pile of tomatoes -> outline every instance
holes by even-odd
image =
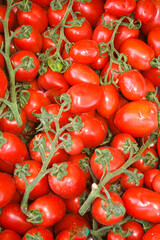
[[[154,0],[12,0],[0,0],[0,7],[0,229],[0,240],[124,240],[160,240],[160,170],[159,166],[160,148],[160,104],[159,97],[160,75],[160,0]]]

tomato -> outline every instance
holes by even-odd
[[[119,131],[125,132],[130,134],[134,137],[143,137],[148,135],[155,131],[158,125],[157,122],[157,108],[155,104],[151,102],[146,101],[146,100],[143,101],[139,100],[141,101],[136,101],[130,102],[124,105],[116,112],[114,120],[115,125],[121,130]]]
[[[16,190],[13,196],[12,201],[20,204],[21,202],[23,197],[22,194],[21,195],[17,189]]]
[[[63,92],[66,92],[68,90],[69,86],[65,80],[62,73],[52,71],[50,68],[48,68],[46,73],[43,73],[45,74],[39,76],[38,79],[38,84],[40,89],[43,90],[56,89],[60,89],[61,91],[61,88]]]
[[[29,36],[29,38],[18,38],[14,37],[14,43],[17,50],[23,50],[30,51],[35,54],[41,52],[42,46],[42,38],[38,30],[36,29],[38,28],[32,27],[32,30]],[[17,33],[16,35],[22,31],[17,31],[23,26],[20,26],[14,30],[18,32]]]
[[[37,30],[41,33],[45,31],[48,25],[48,20],[47,16],[41,7],[41,6],[35,3],[32,3],[32,5],[30,11],[25,11],[18,9],[17,14],[17,20],[19,25],[29,25],[33,27],[37,28]]]
[[[159,186],[160,182],[160,174],[157,174],[153,179],[152,184],[152,188],[155,192],[160,193],[160,184]]]
[[[146,90],[146,94],[149,92],[156,92],[156,88],[152,82],[146,78],[145,77]],[[144,98],[145,100],[145,97]]]
[[[102,90],[102,95],[100,103],[97,108],[98,113],[102,116],[106,118],[109,118],[114,114],[118,107],[118,103],[119,99],[118,93],[116,87],[111,84],[109,85],[104,85],[100,86],[101,92]]]
[[[73,6],[73,11],[75,12],[79,12],[79,13],[81,17],[85,17],[90,23],[92,27],[93,28],[94,28],[99,18],[102,14],[104,10],[104,1],[102,0],[93,0],[89,2],[87,1],[84,3],[78,2],[75,0]]]
[[[99,197],[95,199],[92,204],[92,215],[98,223],[105,225],[110,225],[115,224],[119,222],[123,219],[125,213],[120,213],[120,216],[118,216],[114,215],[114,210],[110,211],[111,212],[106,212],[104,208],[108,206],[108,202],[106,200],[106,202]],[[120,196],[114,192],[109,192],[110,196],[111,199],[114,205],[119,205],[124,206],[123,202]],[[103,196],[107,196],[103,193],[102,194]]]
[[[138,174],[142,174],[143,175],[138,169],[134,168],[131,168],[131,167],[127,169],[128,171],[133,172],[134,172],[135,176],[132,176],[132,178],[129,174],[123,173],[120,179],[120,182],[123,189],[125,190],[129,188],[136,187],[134,186],[138,186],[142,187],[143,185],[143,177],[139,178]]]
[[[77,84],[69,88],[66,93],[70,95],[72,102],[69,110],[71,113],[78,114],[86,112],[93,110],[97,108],[101,100],[102,92],[100,88],[96,84],[88,83],[80,83],[82,84]]]
[[[49,7],[50,3],[52,0],[31,0],[31,1],[36,3],[43,7]]]
[[[160,54],[160,28],[155,28],[151,30],[148,35],[147,40],[149,46],[154,50],[155,56],[156,57],[158,57]]]
[[[132,164],[132,166],[138,169],[142,172],[146,172],[145,171],[150,169],[153,168],[157,168],[157,167],[159,163],[158,155],[157,154],[156,150],[151,147],[149,147],[145,149],[141,155],[141,156],[146,157],[146,160],[142,158],[139,158],[141,159]]]
[[[16,187],[15,183],[13,179],[10,175],[6,173],[0,172],[0,194],[1,196],[0,201],[0,205],[1,209],[3,207],[12,200],[14,194],[16,189]]]
[[[118,133],[120,134],[116,134],[112,139],[111,143],[111,147],[113,147],[119,150],[123,155],[126,161],[129,157],[130,153],[128,152],[129,153],[124,153],[124,150],[122,146],[124,145],[127,139],[129,139],[132,143],[136,143],[136,142],[135,138],[131,137],[133,136],[127,133]]]
[[[0,171],[11,174],[13,174],[15,166],[14,164],[10,164],[9,162],[4,161],[0,159]]]
[[[143,236],[142,240],[156,240],[160,238],[160,224],[156,224],[156,225],[149,229]]]
[[[26,64],[31,65],[27,62],[28,60],[28,58],[32,58],[33,64],[32,68],[28,70],[28,69],[26,70],[22,67],[17,70],[15,76],[16,81],[19,82],[27,82],[31,81],[37,76],[39,68],[39,61],[37,57],[33,53],[29,51],[22,50],[13,54],[10,58],[12,63],[13,69],[21,64],[23,59],[26,59]]]
[[[83,141],[82,140],[79,136],[71,135],[70,134],[71,138],[72,143],[73,141],[70,151],[65,150],[67,151],[66,152],[70,155],[76,155],[81,153],[84,147]]]
[[[157,147],[158,155],[160,158],[160,135],[158,135],[157,142]]]
[[[9,229],[16,232],[17,233],[21,235],[25,234],[25,232],[29,230],[29,229],[33,227],[33,224],[29,222],[27,222],[27,216],[21,212],[21,209],[20,204],[12,202],[10,202],[2,208],[0,216],[0,226],[5,229]]]
[[[33,228],[32,228],[26,232],[22,239],[23,240],[27,240],[28,238],[27,234],[28,235],[30,235],[30,238],[31,236],[36,237],[36,236],[37,233],[41,234],[39,236],[44,240],[54,240],[52,233],[47,229],[42,227],[35,227]]]
[[[151,68],[150,61],[154,58],[155,54],[154,55],[154,50],[144,42],[142,40],[136,39],[126,39],[122,44],[120,48],[120,52],[126,54],[127,58],[127,62],[131,65],[132,68],[135,68],[139,70],[147,70]]]
[[[135,10],[136,6],[136,1],[134,0],[127,0],[123,1],[119,0],[107,0],[105,3],[104,7],[105,11],[109,12],[109,13],[114,15],[117,16],[123,16],[127,15],[131,13]]]
[[[15,118],[12,120],[11,120],[6,117],[1,117],[0,120],[0,130],[4,132],[8,132],[12,133],[16,135],[20,135],[23,131],[26,125],[26,116],[24,111],[22,110],[21,109],[20,116],[22,121],[22,125],[20,128],[18,125],[15,119]],[[5,108],[3,112],[3,113],[7,111],[9,109]]]
[[[102,163],[105,164],[105,176],[107,173],[107,161],[106,163],[107,156],[104,154],[111,154],[113,159],[109,160],[110,170],[111,174],[113,172],[122,166],[125,162],[124,158],[121,152],[115,148],[106,146],[102,147],[98,147],[100,148],[96,149],[102,151],[102,157],[101,162],[97,162],[96,158],[100,155],[97,155],[96,150],[91,157],[90,162],[91,168],[94,175],[98,180],[100,180],[104,173],[103,172],[103,168]],[[109,183],[112,183],[118,180],[121,176],[121,173],[110,180],[109,179]]]
[[[122,200],[123,198],[124,205],[128,214],[133,217],[135,218],[142,219],[148,221],[152,223],[158,223],[160,220],[159,212],[160,206],[160,194],[148,189],[141,187],[132,187],[134,188],[127,189],[123,195]]]
[[[85,40],[80,40],[74,43],[71,48],[70,50],[70,54],[71,56],[76,62],[83,63],[87,64],[92,63],[98,59],[99,55],[99,50],[98,45],[95,41],[88,39],[83,39]]]
[[[8,163],[15,164],[21,162],[27,158],[28,157],[28,153],[27,148],[21,139],[17,136],[11,133],[5,132],[2,133],[4,139],[6,139],[6,143],[3,144],[0,149],[0,159],[7,162]]]
[[[46,97],[44,93],[40,91],[32,89],[28,89],[27,91],[29,92],[30,96],[28,102],[23,108],[24,111],[28,120],[36,122],[38,121],[37,117],[33,115],[33,111],[35,113],[40,113],[40,111],[41,107],[49,105],[51,103],[48,97]]]
[[[106,82],[109,82],[110,79],[113,78],[113,80],[118,86],[118,78],[119,74],[115,71],[117,71],[121,70],[119,69],[119,65],[117,63],[113,63],[111,64],[109,60],[103,68],[102,67],[101,75],[102,81],[105,82],[105,77],[106,79]],[[107,77],[104,76],[107,74],[107,70],[108,71],[108,73]],[[110,70],[109,68],[110,66],[111,68]],[[109,72],[108,70],[109,69]]]
[[[42,216],[43,222],[35,224],[36,226],[43,227],[49,227],[61,220],[65,213],[66,209],[64,201],[58,196],[53,194],[49,194],[51,195],[45,195],[41,197],[37,198],[29,205],[29,210],[33,210],[37,209],[43,214]]]
[[[74,131],[72,132],[73,134],[78,136],[82,139],[84,146],[85,147],[90,148],[94,148],[100,145],[103,141],[105,137],[106,133],[102,124],[100,120],[95,117],[93,117],[85,114],[80,116],[81,121],[84,125],[79,132]]]
[[[155,86],[160,86],[160,78],[159,80],[160,70],[156,67],[152,67],[148,70],[144,71],[142,71],[142,75],[152,82],[154,85]]]
[[[5,73],[1,67],[0,69],[0,75],[1,83],[0,94],[0,98],[3,98],[5,95],[7,89],[8,83],[7,77]]]
[[[115,22],[114,21],[114,20],[118,20],[118,17],[114,16],[116,15],[110,14],[110,13],[105,11],[104,13],[103,11],[103,13],[100,17],[97,22],[96,27],[101,24],[102,24],[102,17],[104,19],[105,23],[109,23],[111,21]]]
[[[96,41],[97,43],[104,42],[106,43],[109,42],[110,38],[111,39],[113,32],[113,30],[105,27],[101,24],[99,25],[94,29],[92,37],[92,40]]]
[[[91,68],[85,64],[74,62],[76,63],[72,63],[70,67],[66,70],[64,74],[64,78],[67,82],[68,83],[73,86],[74,85],[82,83],[90,83],[98,85],[100,84],[100,79],[97,73]]]
[[[0,233],[0,240],[12,240],[10,239],[15,240],[21,240],[22,238],[21,239],[20,235],[13,231],[8,229],[6,229],[1,232]]]
[[[100,56],[97,60],[92,63],[91,62],[91,67],[96,70],[101,70],[106,64],[109,58],[109,56],[101,56],[103,57]]]
[[[126,26],[122,26],[124,25],[120,26],[119,27],[115,36],[114,41],[114,45],[117,50],[119,50],[122,43],[127,39],[137,39],[139,35],[139,31],[138,29],[130,28]]]
[[[48,194],[50,190],[48,183],[48,178],[46,174],[36,185],[31,192],[29,196],[30,199],[34,199],[41,196]],[[42,164],[36,161],[31,160],[27,160],[22,162],[19,164],[23,167],[24,165],[28,165],[28,171],[30,174],[31,175],[27,176],[26,177],[28,183],[32,183],[39,173],[41,169],[42,165]],[[20,193],[24,194],[26,187],[24,180],[17,175],[19,174],[16,174],[17,168],[16,166],[15,168],[14,174],[14,178],[16,185],[16,186]]]
[[[146,92],[146,85],[145,80],[141,73],[140,73],[136,70],[130,70],[121,74],[120,73],[119,80],[119,86],[121,91],[124,96],[125,97],[130,100],[139,100],[143,98],[145,96]]]
[[[126,237],[126,240],[141,240],[144,234],[144,231],[142,225],[138,223],[135,221],[131,221],[124,223],[122,227],[123,230],[126,231],[131,231],[132,233],[131,235]]]
[[[82,24],[81,26],[73,27],[65,27],[65,35],[68,40],[73,43],[74,43],[80,40],[85,39],[91,39],[93,30],[92,29],[91,25],[86,19]],[[73,18],[72,18],[67,21],[67,26],[69,26],[73,20]],[[83,18],[79,17],[78,17],[79,20]]]
[[[156,175],[160,174],[160,170],[158,169],[150,169],[144,172],[144,183],[146,187],[152,189],[152,184],[153,180]]]
[[[15,16],[13,12],[14,11],[11,11],[9,17],[8,23],[8,27],[10,30],[14,27],[15,21]],[[5,18],[7,7],[6,5],[0,5],[0,19],[4,20]],[[3,33],[4,31],[3,25],[1,21],[0,22],[0,33]]]
[[[117,233],[117,234],[111,231],[108,233],[107,240],[125,240],[127,239],[121,236],[121,235]]]
[[[155,17],[156,13],[156,7],[154,3],[154,1],[150,0],[139,0],[137,3],[135,11],[135,18],[143,23],[147,23],[151,21]]]
[[[55,175],[52,175],[52,171],[48,176],[48,179],[51,190],[60,196],[64,198],[71,198],[76,197],[80,194],[82,193],[86,186],[86,180],[85,175],[81,168],[74,164],[70,162],[63,162],[59,164],[56,166],[60,168],[59,172],[58,170]],[[58,173],[64,168],[64,166],[66,171],[59,180],[59,176]]]
[[[54,231],[55,235],[56,235],[62,231],[64,230],[68,230],[74,227],[75,226],[85,226],[89,228],[90,228],[89,224],[88,223],[83,217],[78,214],[70,213],[66,213],[62,219],[54,225]]]
[[[41,155],[40,155],[39,151],[33,149],[34,145],[34,141],[42,141],[42,138],[44,138],[46,142],[45,143],[46,147],[50,149],[51,149],[51,144],[48,138],[46,133],[44,132],[40,132],[42,133],[39,133],[33,137],[29,144],[29,149],[30,155],[32,159],[41,163],[42,163]],[[55,152],[57,153],[53,155],[49,163],[49,167],[50,166],[54,163],[62,162],[67,160],[67,156],[68,156],[64,149],[60,148]],[[52,141],[54,140],[54,134],[50,132],[49,134]],[[46,150],[45,153],[46,157],[50,156],[49,155],[49,151]],[[60,144],[60,141],[59,142]]]

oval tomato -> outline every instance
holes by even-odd
[[[160,174],[160,170],[158,169],[150,169],[144,172],[144,183],[146,187],[152,189],[152,184],[153,180],[156,175]]]
[[[160,54],[160,28],[155,28],[151,30],[148,35],[147,40],[149,46],[154,50],[155,56],[156,57],[158,57]]]
[[[156,225],[149,229],[143,236],[142,240],[156,240],[160,238],[160,224],[156,224]]]
[[[159,79],[160,72],[159,68],[155,67],[151,67],[149,70],[143,71],[141,72],[144,77],[145,77],[153,83],[155,87],[156,86],[159,87],[160,85],[160,77]]]
[[[123,1],[119,0],[107,0],[105,3],[104,7],[105,11],[109,12],[109,13],[114,15],[117,16],[123,16],[128,15],[134,11],[136,7],[136,1],[134,0],[127,0]]]
[[[14,231],[7,229],[6,229],[1,232],[0,233],[0,240],[11,240],[9,239],[16,240],[22,240],[22,239],[19,234],[18,234]]]
[[[135,15],[136,19],[142,22],[143,23],[147,23],[149,22],[155,17],[156,13],[156,7],[154,3],[154,1],[150,0],[139,0],[137,3],[135,11]]]
[[[0,94],[0,98],[3,98],[5,95],[7,88],[8,84],[8,80],[6,75],[2,68],[0,66],[0,75],[1,83]]]

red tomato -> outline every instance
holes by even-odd
[[[26,215],[22,213],[21,209],[20,204],[12,202],[9,203],[3,207],[0,216],[0,226],[4,228],[5,229],[9,229],[16,232],[17,233],[21,235],[24,235],[26,231],[33,227],[33,224],[27,221],[27,217]]]
[[[14,164],[10,164],[9,162],[4,161],[0,159],[0,171],[11,174],[13,174],[15,166]]]
[[[113,78],[113,80],[118,86],[118,80],[119,74],[115,71],[119,71],[119,65],[116,63],[112,63],[112,64],[110,62],[109,60],[107,63],[103,68],[101,72],[101,77],[103,82],[109,82],[110,79]],[[107,77],[105,77],[106,73],[107,75]],[[110,70],[109,67],[112,67],[111,68]],[[108,75],[107,72],[107,70],[108,71]],[[112,65],[111,66],[110,65],[110,64]],[[109,72],[108,70],[109,69]]]
[[[91,39],[92,35],[92,31],[93,31],[90,23],[86,20],[81,24],[83,25],[76,27],[66,27],[64,31],[65,31],[65,35],[66,37],[69,41],[74,43],[80,40],[85,39]],[[68,20],[66,25],[69,26],[73,19],[74,18],[72,18]],[[83,18],[79,17],[78,17],[79,20]]]
[[[47,16],[44,11],[41,7],[41,6],[35,3],[32,3],[32,5],[30,11],[26,11],[20,10],[18,7],[17,16],[17,20],[19,25],[29,25],[34,27],[41,33],[45,31],[48,25],[48,20]]]
[[[10,175],[6,173],[0,172],[0,197],[1,195],[0,202],[0,208],[4,207],[5,205],[11,201],[15,192],[16,188],[16,187],[15,183],[13,179]]]
[[[82,40],[80,40],[74,43],[71,48],[70,50],[70,54],[71,56],[76,62],[83,63],[87,64],[92,63],[98,59],[99,55],[99,50],[98,45],[95,41],[86,39]]]
[[[152,189],[152,184],[153,180],[156,175],[160,174],[160,170],[158,169],[150,169],[144,172],[144,183],[146,187]]]
[[[0,94],[0,98],[3,98],[5,95],[7,89],[8,83],[7,77],[5,73],[1,67],[0,68],[0,75],[1,83]]]
[[[97,22],[96,27],[101,24],[102,24],[102,17],[104,19],[105,23],[109,23],[111,21],[118,20],[118,16],[117,18],[116,16],[109,13],[105,11],[104,13],[103,11],[103,13],[100,17]]]
[[[74,226],[74,227],[68,230],[64,230],[59,233],[56,238],[56,240],[71,240],[69,239],[76,240],[86,240],[89,233],[89,232],[88,228],[86,228],[82,226],[83,227],[79,226]]]
[[[155,56],[156,57],[158,57],[160,54],[160,28],[155,28],[153,29],[149,32],[147,39],[148,43],[148,45],[154,50]]]
[[[153,49],[144,42],[142,40],[136,39],[126,39],[122,44],[120,48],[120,52],[126,54],[127,58],[127,62],[131,65],[132,68],[135,68],[139,70],[147,70],[151,68],[150,62],[154,57],[155,55]]]
[[[102,151],[102,156],[104,156],[101,160],[102,163],[105,164],[105,174],[103,172],[103,167],[101,163],[98,160],[98,163],[96,159],[98,156],[96,152],[95,151],[91,157],[90,162],[91,168],[94,175],[98,180],[100,180],[103,174],[106,175],[107,173],[107,165],[106,160],[107,156],[106,157],[105,152],[108,156],[108,154],[111,154],[112,155],[112,159],[109,162],[110,166],[110,170],[111,174],[113,172],[122,166],[125,162],[124,158],[121,152],[115,148],[106,146],[102,147],[96,148],[101,151]],[[111,179],[108,183],[112,183],[116,181],[120,178],[122,174],[119,174]]]
[[[32,27],[32,30],[29,36],[29,38],[18,38],[14,37],[14,43],[17,50],[23,50],[30,51],[35,54],[41,52],[42,46],[42,38],[38,30],[36,29],[38,28]],[[18,32],[18,30],[23,26],[20,26],[14,30],[17,31],[17,32],[16,36],[19,33],[20,33],[20,31]]]
[[[29,210],[33,210],[37,209],[44,214],[42,216],[43,222],[41,223],[35,224],[36,226],[43,227],[49,227],[61,220],[65,213],[66,209],[64,201],[58,196],[53,194],[49,194],[51,195],[45,195],[34,200],[29,206]]]
[[[79,12],[79,13],[81,17],[85,17],[90,23],[92,27],[93,28],[94,28],[99,18],[102,14],[104,10],[104,1],[102,0],[93,0],[89,2],[87,1],[84,3],[78,2],[75,0],[73,6],[73,11],[75,12]]]
[[[80,194],[82,193],[86,186],[86,180],[85,175],[81,168],[74,164],[70,162],[63,162],[59,164],[57,164],[57,166],[61,167],[61,172],[64,167],[64,164],[66,164],[66,173],[59,179],[58,171],[56,175],[52,175],[52,171],[48,176],[48,179],[51,190],[60,196],[64,198],[69,198],[76,197]]]
[[[106,64],[109,58],[109,56],[101,56],[103,57],[100,56],[97,60],[92,63],[91,62],[91,67],[96,70],[101,70]]]
[[[113,147],[119,150],[123,155],[126,161],[129,157],[130,153],[128,152],[129,153],[124,153],[124,150],[122,146],[124,145],[127,139],[129,139],[132,143],[136,143],[136,142],[135,138],[131,137],[133,136],[127,133],[118,133],[120,134],[116,134],[113,138],[111,142],[111,147]]]
[[[91,68],[85,64],[79,63],[72,63],[70,67],[66,70],[64,74],[64,78],[67,82],[68,83],[73,86],[74,85],[82,83],[90,83],[98,85],[100,84],[100,79],[97,73]]]
[[[11,11],[9,16],[8,25],[9,30],[13,28],[15,23],[15,16],[13,12],[14,11]],[[0,5],[0,19],[4,20],[5,18],[7,7],[6,5]],[[4,32],[4,28],[2,23],[0,20],[0,33],[3,33]]]
[[[15,76],[16,81],[19,82],[27,82],[31,81],[37,76],[39,68],[39,61],[37,57],[31,52],[29,51],[22,50],[13,54],[10,58],[12,63],[13,69],[22,63],[23,58],[25,58],[27,62],[28,60],[28,58],[32,58],[33,62],[33,66],[30,70],[26,70],[22,67],[17,70]]]
[[[154,1],[150,0],[139,0],[137,3],[135,11],[135,15],[136,19],[142,22],[143,23],[147,23],[151,21],[155,17],[156,13],[156,7],[154,3]]]
[[[146,83],[144,78],[141,73],[136,70],[130,70],[128,71],[123,73],[119,75],[119,86],[121,91],[125,98],[129,99],[130,100],[139,100],[143,98],[145,96],[146,92]]]
[[[155,86],[160,86],[160,80],[159,76],[160,74],[160,70],[156,67],[152,67],[148,70],[144,71],[142,71],[142,75],[152,82],[154,85]]]
[[[105,11],[109,12],[109,13],[114,15],[117,16],[123,16],[128,15],[134,11],[136,7],[136,1],[134,0],[127,0],[123,1],[119,0],[107,0],[105,3],[104,7]]]
[[[84,125],[79,132],[72,132],[73,134],[78,136],[82,139],[84,146],[84,147],[89,148],[94,148],[100,145],[103,141],[105,137],[106,131],[105,133],[104,127],[101,122],[100,120],[95,117],[93,117],[85,114],[80,116],[81,120],[81,121]]]
[[[26,232],[22,239],[23,240],[28,240],[28,235],[30,235],[30,237],[33,236],[33,238],[37,236],[36,235],[37,233],[41,234],[38,236],[40,237],[44,240],[54,240],[52,233],[47,229],[42,227],[36,227],[32,228]]]
[[[49,7],[50,3],[52,0],[31,0],[31,1],[36,3],[43,7]]]
[[[21,239],[20,235],[13,231],[8,229],[6,229],[0,232],[0,240],[12,240],[10,239],[15,240],[22,240],[22,237]]]
[[[156,150],[150,147],[149,147],[145,149],[141,155],[141,156],[146,157],[146,160],[139,158],[141,159],[132,164],[132,166],[138,169],[142,172],[146,172],[145,171],[150,169],[153,168],[157,168],[157,167],[159,163],[158,155],[157,154]]]
[[[0,159],[9,163],[14,164],[21,162],[26,159],[27,159],[28,155],[27,147],[25,145],[21,139],[17,136],[11,133],[5,132],[2,133],[2,134],[5,140],[6,138],[6,143],[4,143],[0,149]]]
[[[117,233],[117,234],[111,231],[108,233],[107,240],[125,240],[127,239],[121,236],[121,235]]]
[[[146,90],[146,94],[150,91],[151,92],[156,92],[156,88],[152,82],[146,78],[145,77]],[[147,95],[145,95],[145,96],[146,96]],[[145,100],[145,97],[144,98]]]
[[[28,102],[23,108],[24,111],[28,120],[36,122],[38,121],[37,117],[32,114],[33,112],[36,113],[40,113],[40,111],[41,107],[49,105],[51,103],[48,97],[46,97],[44,93],[40,91],[32,89],[28,89],[30,90],[26,90],[29,92],[30,96]]]
[[[106,118],[109,118],[114,114],[118,107],[118,103],[119,99],[118,93],[116,87],[114,85],[110,84],[111,85],[104,85],[100,86],[100,88],[102,92],[102,96],[100,102],[100,103],[97,108],[98,113],[102,116]]]
[[[29,196],[30,199],[34,199],[44,195],[48,194],[50,190],[48,183],[48,178],[46,174],[36,185],[31,192]],[[42,167],[42,164],[36,161],[31,160],[27,160],[22,162],[19,164],[23,167],[24,165],[28,165],[29,168],[28,171],[30,174],[31,175],[27,176],[26,177],[28,183],[32,183],[39,173]],[[20,193],[24,194],[26,187],[24,180],[17,175],[16,172],[17,168],[15,166],[14,178],[16,185],[16,186]]]
[[[23,126],[19,127],[15,119],[11,120],[7,118],[3,117],[0,118],[0,130],[4,132],[8,132],[12,133],[16,135],[20,135],[23,131],[26,125],[26,116],[24,111],[22,109],[20,115],[22,121],[22,125]],[[9,108],[5,108],[3,112],[3,113],[7,111],[8,109]]]
[[[149,229],[143,236],[142,240],[156,240],[160,238],[160,224],[156,224],[156,225]]]
[[[80,83],[82,84],[77,84],[69,88],[66,93],[70,95],[72,102],[69,110],[71,113],[78,114],[86,112],[93,110],[97,108],[101,100],[102,92],[100,87],[95,84],[89,83]]]
[[[136,101],[130,102],[124,105],[116,112],[114,120],[115,125],[121,130],[119,131],[125,132],[130,134],[134,137],[143,137],[150,134],[155,131],[158,125],[157,122],[157,108],[155,104],[151,102],[145,100],[143,101]]]
[[[152,188],[155,192],[160,193],[160,174],[157,174],[153,179],[152,184]]]
[[[157,147],[158,155],[160,158],[160,135],[158,135],[157,142]]]
[[[133,217],[136,218],[148,221],[152,223],[159,223],[160,221],[159,208],[160,210],[160,194],[148,189],[141,187],[132,187],[134,188],[127,189],[123,195],[122,200],[123,198],[124,205],[128,214]]]
[[[83,141],[82,140],[79,136],[71,135],[71,141],[73,142],[71,147],[70,151],[65,150],[67,151],[66,152],[70,155],[76,155],[81,153],[84,147]]]
[[[126,237],[126,240],[141,240],[144,234],[144,230],[141,224],[140,224],[135,221],[131,221],[124,223],[122,227],[123,230],[126,231],[131,231],[132,233],[131,235]]]
[[[119,222],[123,219],[125,212],[120,214],[120,216],[116,216],[116,213],[114,216],[114,210],[110,211],[111,212],[106,212],[104,208],[108,206],[108,202],[106,200],[106,202],[99,197],[95,199],[92,204],[92,214],[96,221],[101,224],[106,225],[110,225],[115,224]],[[120,205],[124,206],[123,202],[120,196],[114,192],[109,192],[111,199],[114,205]],[[102,195],[106,196],[103,192]]]
[[[42,163],[41,155],[40,155],[39,151],[37,151],[33,150],[34,144],[34,140],[40,141],[40,139],[45,138],[46,143],[45,143],[47,148],[51,149],[51,143],[48,138],[45,132],[40,132],[42,133],[39,133],[33,137],[29,144],[29,149],[30,155],[32,159],[41,163]],[[68,156],[64,149],[61,148],[56,151],[56,154],[53,155],[49,163],[49,167],[50,166],[54,163],[63,162],[67,160],[67,156]],[[53,139],[54,141],[54,136],[55,136],[54,134],[50,132],[49,134],[52,141]],[[46,151],[45,152],[46,157],[48,157],[50,152]]]
[[[107,43],[111,39],[113,32],[113,30],[111,29],[109,29],[105,27],[101,24],[99,25],[95,28],[93,32],[92,39],[93,40],[98,43],[103,42]]]

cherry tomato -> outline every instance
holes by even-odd
[[[111,39],[113,32],[113,30],[105,27],[101,24],[99,25],[95,28],[93,32],[92,39],[93,40],[98,43],[103,42],[107,43]]]
[[[14,27],[15,21],[15,16],[13,12],[14,11],[11,11],[9,17],[8,24],[8,28],[11,29]],[[7,7],[6,5],[0,5],[0,17],[3,21],[5,18]],[[3,33],[4,32],[4,28],[2,22],[0,22],[0,33]]]
[[[0,233],[0,240],[12,240],[10,239],[15,240],[22,240],[22,239],[19,234],[18,234],[14,231],[7,229],[6,229],[1,232]]]
[[[154,50],[155,56],[156,57],[158,57],[160,54],[160,28],[155,28],[151,30],[148,35],[147,40],[149,46]]]
[[[144,71],[142,71],[142,75],[149,80],[155,85],[153,86],[160,86],[160,78],[159,80],[160,70],[156,67],[152,67],[148,70]]]
[[[137,3],[135,11],[135,15],[136,19],[142,22],[143,23],[147,23],[151,21],[155,17],[156,13],[156,7],[154,3],[154,1],[150,0],[139,0]]]
[[[33,235],[33,238],[36,237],[36,234],[39,233],[39,237],[40,237],[44,240],[54,240],[52,233],[47,229],[42,227],[36,227],[32,228],[26,232],[22,239],[23,240],[27,240],[29,236],[32,237]]]
[[[156,225],[149,229],[143,236],[142,240],[150,240],[148,239],[152,240],[156,240],[160,238],[160,224],[156,224]]]
[[[146,187],[152,189],[152,184],[153,180],[156,175],[160,174],[160,170],[158,169],[150,169],[144,172],[144,183]]]
[[[5,95],[7,89],[8,83],[7,77],[5,73],[1,67],[0,69],[0,75],[1,83],[0,94],[0,98],[3,98]]]
[[[71,146],[71,148],[68,152],[66,149],[66,152],[70,155],[76,155],[81,153],[84,147],[84,145],[82,139],[78,136],[74,135],[70,135],[71,137],[71,141],[73,142]]]
[[[114,15],[117,16],[123,16],[128,15],[134,11],[136,7],[136,1],[134,0],[127,0],[124,2],[120,0],[107,0],[105,3],[104,7],[105,11],[109,12],[109,13]]]
[[[49,7],[50,3],[52,0],[31,0],[31,1],[36,3],[43,7]]]
[[[123,230],[126,231],[131,231],[132,233],[131,235],[126,237],[126,240],[141,240],[144,234],[144,230],[141,224],[140,224],[135,221],[131,221],[124,223],[122,227]]]
[[[127,239],[121,236],[121,235],[117,233],[117,234],[111,231],[108,233],[107,240],[125,240]]]

